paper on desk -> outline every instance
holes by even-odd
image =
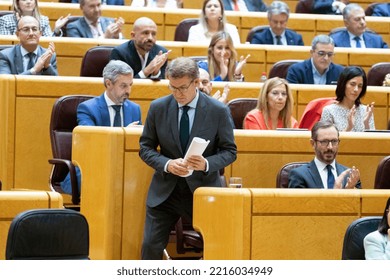
[[[210,141],[211,140],[206,140],[199,137],[194,137],[188,149],[184,158],[184,160],[193,155],[202,155],[208,145]],[[181,177],[187,177],[193,174],[193,170],[189,170],[188,174],[187,174]]]

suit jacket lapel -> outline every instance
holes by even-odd
[[[82,17],[80,21],[81,29],[83,31],[85,31],[85,34],[83,34],[84,37],[89,38],[93,38],[93,35],[91,31],[89,26],[84,17]]]
[[[108,110],[108,107],[106,102],[104,98],[104,94],[102,95],[101,95],[98,101],[99,105],[99,110],[98,110],[100,115],[101,115],[102,122],[102,126],[111,126],[110,118]]]
[[[173,137],[174,142],[177,146],[180,151],[181,147],[179,134],[179,130],[178,125],[179,127],[178,114],[178,104],[174,98],[172,94],[171,94],[168,108],[167,117],[169,124],[170,122],[170,126],[169,128],[171,133],[170,133]],[[182,151],[183,153],[183,157],[184,155],[184,151]]]
[[[316,165],[315,164],[314,160],[313,159],[308,165],[308,170],[311,176],[315,186],[322,186],[320,187],[324,188],[321,178],[321,177],[319,173]]]
[[[20,74],[24,72],[23,57],[21,53],[21,46],[19,45],[17,45],[15,49],[15,63],[16,69],[18,74]]]
[[[305,63],[306,73],[310,73],[306,76],[308,80],[308,84],[314,84],[313,69],[312,70],[311,60],[309,59],[305,61]]]
[[[199,92],[199,97],[195,112],[194,120],[191,131],[190,135],[190,139],[189,142],[192,141],[192,138],[197,136],[199,131],[199,128],[202,127],[202,122],[203,124],[207,113],[206,107],[206,99],[203,93]]]

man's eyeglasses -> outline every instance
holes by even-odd
[[[319,143],[322,147],[328,147],[329,143],[331,143],[333,147],[334,146],[338,146],[340,142],[340,140],[338,139],[335,139],[331,140],[313,140]]]
[[[181,93],[186,93],[191,85],[194,81],[193,79],[189,84],[188,86],[183,86],[178,88],[173,86],[169,84],[168,83],[168,88],[173,92],[179,91]]]
[[[327,57],[331,58],[336,54],[332,52],[318,51],[317,50],[316,54],[321,57],[329,56]]]
[[[23,33],[28,34],[32,31],[34,33],[39,33],[40,31],[41,30],[37,27],[24,27],[20,29],[17,30]]]

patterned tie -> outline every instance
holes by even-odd
[[[180,140],[183,153],[184,152],[188,143],[189,137],[189,128],[190,126],[189,121],[188,110],[191,108],[188,106],[183,106],[182,108],[183,110],[182,115],[180,121]]]
[[[327,181],[328,189],[333,189],[335,181],[335,179],[332,171],[332,167],[331,165],[327,165],[328,175]]]
[[[361,41],[360,37],[356,36],[357,37],[354,37],[355,42],[356,40],[356,48],[361,48],[361,46],[360,39]]]
[[[279,35],[277,35],[275,36],[277,45],[282,45],[281,36]]]
[[[121,127],[121,118],[120,111],[122,106],[120,105],[112,105],[112,107],[115,111],[114,121],[113,126],[116,127]]]
[[[29,59],[26,71],[29,70],[35,66],[35,53],[31,52],[26,54],[29,58]]]

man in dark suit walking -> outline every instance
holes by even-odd
[[[39,45],[39,41],[42,34],[39,21],[31,16],[23,16],[18,22],[16,34],[20,42],[13,47],[7,48],[0,52],[0,74],[36,75],[50,75],[57,76],[58,74],[57,69],[57,65],[54,42],[50,42],[47,50]]]
[[[289,16],[289,8],[287,4],[281,1],[274,1],[268,8],[268,13],[267,15],[270,28],[264,30],[260,32],[255,33],[251,41],[251,44],[262,44],[285,45],[304,45],[304,43],[301,35],[292,30],[287,29],[287,25]]]
[[[145,17],[141,17],[134,22],[133,29],[131,33],[131,40],[115,47],[112,51],[110,59],[121,60],[130,65],[134,71],[134,78],[140,78],[163,79],[165,78],[165,69],[167,65],[167,61],[169,52],[162,46],[156,44],[157,36],[157,26],[152,19]]]
[[[335,33],[330,35],[333,39],[336,47],[368,48],[388,48],[388,45],[385,43],[380,35],[367,31],[366,28],[365,14],[364,9],[357,4],[348,4],[343,11],[343,18],[346,29]]]
[[[360,174],[358,169],[354,167],[349,168],[336,162],[336,157],[338,152],[339,142],[339,132],[333,123],[320,121],[315,124],[312,129],[310,142],[315,152],[315,158],[310,163],[291,170],[289,176],[289,188],[314,188],[337,189],[343,188],[348,189],[361,188],[360,181]]]
[[[122,35],[121,33],[124,22],[123,18],[120,17],[116,19],[109,18],[101,16],[101,0],[80,0],[80,8],[84,16],[75,21],[68,24],[66,30],[66,36],[69,37],[90,38],[121,39]]]
[[[232,119],[228,107],[222,103],[198,90],[199,82],[199,70],[196,62],[189,58],[181,57],[172,61],[167,69],[167,76],[172,94],[159,98],[151,103],[142,134],[140,138],[140,156],[143,161],[155,170],[149,189],[147,201],[146,217],[142,250],[142,259],[161,259],[168,242],[170,230],[182,215],[192,222],[193,193],[198,187],[205,186],[221,187],[219,170],[234,162],[236,158],[236,146],[234,140]],[[185,153],[194,137],[199,137],[210,141],[203,155],[194,155],[184,160]],[[193,170],[192,174],[188,176],[189,170]]]
[[[311,58],[294,64],[289,67],[286,78],[289,83],[300,84],[336,84],[339,76],[343,70],[343,66],[336,64],[332,62],[334,55],[334,43],[332,38],[326,35],[318,35],[312,40]]]

